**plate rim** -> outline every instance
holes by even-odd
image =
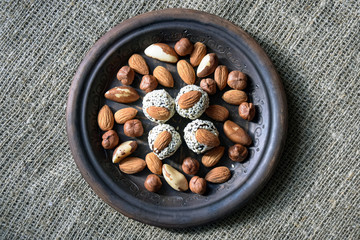
[[[287,131],[287,103],[284,89],[279,76],[271,61],[259,44],[248,34],[244,30],[230,22],[215,15],[200,11],[188,9],[165,9],[145,13],[126,20],[120,23],[114,27],[98,40],[91,48],[81,62],[74,76],[70,87],[66,110],[66,127],[69,145],[76,164],[83,177],[98,196],[115,209],[126,216],[141,222],[161,227],[174,228],[181,228],[200,225],[214,221],[224,217],[242,206],[257,194],[266,184],[273,173],[280,158],[285,142]],[[271,86],[277,94],[277,98],[271,99],[270,106],[275,101],[281,114],[278,116],[270,115],[271,120],[277,119],[276,124],[275,135],[277,144],[265,152],[273,152],[271,158],[267,161],[261,161],[260,165],[267,163],[267,168],[259,172],[259,165],[246,184],[250,184],[251,191],[246,191],[247,195],[242,196],[243,200],[235,206],[233,205],[217,215],[210,215],[200,221],[179,223],[173,222],[152,221],[149,219],[143,219],[121,201],[112,194],[110,188],[104,186],[104,182],[97,174],[91,165],[86,160],[86,152],[81,134],[75,134],[81,121],[76,117],[79,110],[82,105],[77,99],[81,94],[81,85],[85,84],[84,73],[90,71],[87,67],[89,62],[96,62],[97,60],[107,48],[111,47],[120,34],[135,28],[133,26],[162,21],[165,19],[171,20],[190,19],[206,24],[210,24],[219,25],[232,33],[240,36],[243,40],[251,45],[251,49],[255,54],[265,65],[264,66],[271,77]]]

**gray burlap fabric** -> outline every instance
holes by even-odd
[[[360,136],[360,33],[360,5],[358,1],[254,1],[250,3],[234,1],[87,1],[0,1],[0,115],[1,129],[0,133],[1,185],[0,212],[1,220],[0,239],[117,239],[227,239],[359,239],[360,233]],[[112,27],[126,19],[145,12],[170,7],[180,7],[202,10],[225,18],[240,26],[256,39],[269,55],[279,72],[285,86],[289,107],[289,132],[284,154],[277,170],[265,189],[249,204],[229,217],[207,226],[183,230],[167,230],[146,225],[129,219],[118,213],[97,197],[80,175],[69,149],[65,126],[65,107],[71,80],[79,63],[95,41]]]

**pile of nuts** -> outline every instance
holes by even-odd
[[[135,117],[139,111],[131,107],[123,108],[113,113],[109,106],[105,105],[100,109],[98,116],[98,124],[101,130],[105,132],[102,136],[102,145],[104,149],[115,149],[113,153],[112,162],[118,164],[121,171],[126,174],[136,174],[147,167],[151,172],[144,181],[144,185],[147,190],[153,192],[159,191],[162,186],[161,175],[172,188],[178,191],[186,191],[190,188],[192,192],[205,195],[207,182],[214,183],[225,183],[231,176],[231,171],[225,166],[221,166],[211,169],[203,178],[196,176],[200,167],[199,161],[190,157],[183,159],[182,170],[185,174],[193,176],[189,182],[181,172],[168,164],[164,164],[153,151],[148,153],[144,159],[129,156],[137,150],[137,140],[126,141],[119,144],[119,136],[113,129],[115,122],[123,125],[125,135],[132,138],[136,138],[145,134],[141,121]],[[218,88],[221,92],[227,85],[232,89],[223,93],[222,98],[227,104],[238,105],[238,115],[249,122],[254,118],[255,108],[253,104],[248,102],[247,94],[243,91],[247,85],[247,76],[240,71],[235,70],[230,72],[226,66],[218,64],[218,56],[214,53],[208,53],[205,45],[199,41],[193,44],[186,38],[181,38],[173,48],[163,43],[155,43],[146,48],[144,52],[146,56],[165,62],[177,64],[177,73],[184,82],[189,85],[195,84],[196,77],[201,78],[200,87],[209,95],[215,94]],[[145,59],[140,54],[133,54],[128,61],[128,66],[121,67],[117,74],[117,78],[123,85],[108,90],[105,94],[105,98],[120,103],[132,103],[137,101],[140,97],[136,90],[130,86],[133,82],[136,73],[143,75],[140,85],[142,91],[149,93],[156,89],[158,84],[171,89],[174,85],[174,80],[170,71],[158,65],[150,76],[150,71]],[[245,130],[233,121],[228,120],[230,112],[222,105],[210,105],[205,111],[206,115],[215,121],[223,122],[224,135],[236,144],[228,148],[228,155],[231,160],[237,162],[242,162],[248,157],[248,151],[246,147],[252,144],[252,140]],[[220,145],[218,137],[203,129],[198,129],[196,133],[196,141],[205,143],[213,148],[202,155],[201,164],[206,167],[213,167],[219,163],[225,152],[225,147]],[[169,119],[169,112],[164,108],[154,106],[147,109],[147,114],[157,120]],[[180,108],[192,106],[199,100],[200,96],[195,90],[183,97]],[[156,138],[156,150],[168,144],[169,135]],[[190,62],[178,58],[190,55]],[[213,73],[214,79],[208,77]],[[196,74],[193,68],[197,67]]]

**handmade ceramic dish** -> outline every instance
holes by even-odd
[[[168,9],[148,13],[126,20],[112,29],[96,42],[78,68],[71,86],[67,106],[67,129],[70,147],[77,165],[82,175],[96,193],[107,203],[126,216],[145,223],[158,226],[176,228],[193,226],[211,222],[232,213],[251,199],[261,189],[271,176],[278,161],[284,144],[287,126],[287,115],[285,94],[277,73],[267,55],[251,37],[238,27],[227,21],[216,16],[194,10]],[[121,66],[126,65],[129,58],[134,52],[145,56],[143,52],[146,47],[155,42],[163,42],[172,45],[182,37],[187,37],[194,43],[199,41],[204,43],[209,51],[217,54],[222,65],[226,65],[230,70],[241,70],[249,76],[249,83],[246,89],[250,101],[256,105],[256,118],[250,122],[241,119],[237,113],[237,107],[228,104],[221,100],[221,92],[211,97],[210,104],[219,104],[228,108],[231,113],[230,118],[248,131],[254,142],[249,148],[249,157],[245,162],[239,163],[230,161],[226,154],[218,165],[225,165],[231,170],[232,176],[230,180],[222,184],[208,184],[208,189],[205,195],[199,195],[189,192],[177,192],[167,185],[163,179],[163,188],[157,193],[148,192],[143,185],[146,176],[151,172],[147,169],[135,175],[124,175],[111,160],[112,150],[104,150],[101,146],[101,137],[102,133],[97,124],[97,115],[100,108],[106,103],[115,112],[126,105],[104,99],[104,93],[110,88],[121,85],[116,78],[116,73]],[[147,134],[156,124],[148,120],[141,111],[143,92],[139,88],[141,76],[137,75],[132,86],[136,88],[142,98],[128,106],[137,107],[139,111],[137,117],[143,122],[145,134],[137,139],[139,147],[133,155],[144,159],[150,150],[147,144]],[[164,66],[170,70],[175,80],[175,88],[165,88],[174,99],[179,89],[185,85],[176,72],[176,64],[168,64],[145,57],[151,71],[158,65]],[[184,142],[175,155],[163,161],[181,170],[181,160],[189,155],[201,161],[201,157],[191,152]],[[184,128],[189,121],[176,114],[167,123],[175,127],[183,137]],[[222,145],[229,147],[234,144],[224,136],[221,122],[213,122],[219,131]],[[115,129],[119,134],[121,142],[130,139],[123,134],[122,125],[116,125]],[[202,166],[198,175],[203,177],[210,170]],[[209,120],[205,114],[200,119]]]

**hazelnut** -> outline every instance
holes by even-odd
[[[234,144],[236,145],[232,146],[228,149],[228,153],[229,157],[232,161],[239,162],[241,162],[247,158],[248,152],[247,148],[240,144]]]
[[[118,71],[117,75],[117,79],[123,83],[121,84],[127,85],[131,85],[134,79],[135,74],[133,69],[132,69],[128,66],[124,66]]]
[[[138,137],[142,136],[144,131],[143,128],[141,121],[137,119],[133,119],[125,122],[124,127],[124,134],[129,137]]]
[[[152,91],[157,87],[158,83],[155,77],[151,75],[144,75],[142,78],[140,85],[140,89],[148,93]]]
[[[117,146],[119,142],[119,138],[117,134],[114,130],[110,130],[106,132],[102,135],[102,145],[104,149],[112,149]]]
[[[255,108],[253,104],[251,103],[244,102],[240,104],[238,110],[240,117],[244,119],[245,120],[251,121],[254,118],[255,114]]]
[[[193,175],[197,173],[199,169],[199,163],[196,159],[189,157],[188,157],[183,160],[182,167],[183,170],[186,174]]]
[[[201,195],[205,193],[206,191],[206,180],[203,178],[197,177],[199,176],[195,176],[193,177],[192,177],[189,183],[190,190],[194,193],[201,194]]]
[[[186,38],[182,38],[175,44],[174,48],[177,54],[181,56],[184,56],[192,53],[194,47],[192,43]]]
[[[162,186],[162,183],[160,179],[157,175],[153,174],[149,174],[146,179],[144,183],[144,185],[147,190],[151,192],[156,192],[160,190]]]
[[[243,73],[239,71],[233,71],[228,74],[227,84],[232,88],[238,90],[242,90],[246,88],[247,84],[247,76]]]
[[[200,87],[206,92],[210,95],[212,95],[216,93],[216,82],[214,80],[210,78],[205,78],[207,79],[202,79],[200,83]]]

